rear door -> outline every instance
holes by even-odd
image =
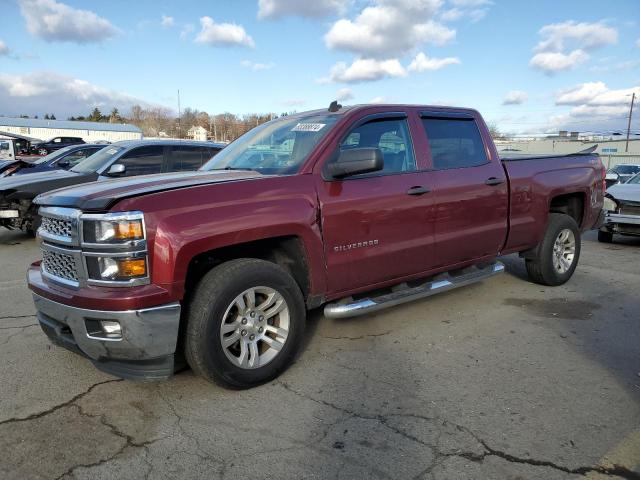
[[[504,243],[507,233],[508,203],[508,186],[505,172],[499,159],[489,147],[490,137],[482,135],[474,115],[465,113],[425,112],[420,113],[420,121],[428,142],[434,188],[435,215],[434,268],[448,266],[465,261],[498,254]]]
[[[421,272],[430,262],[433,223],[429,220],[430,195],[425,194],[429,187],[425,173],[418,170],[407,114],[394,112],[367,116],[353,124],[337,144],[327,163],[337,160],[340,150],[363,147],[378,147],[384,155],[384,169],[378,172],[350,177],[341,180],[329,179],[326,173],[317,176],[322,228],[330,292],[337,293],[369,286]]]

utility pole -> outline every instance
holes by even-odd
[[[630,108],[628,120],[628,125],[626,138],[626,142],[625,153],[628,153],[629,139],[630,135],[630,131],[632,116],[633,106],[635,98],[635,92],[633,92],[632,95],[631,103]]]
[[[181,138],[181,120],[180,101],[180,92],[178,88],[177,92],[178,112],[178,138]]]

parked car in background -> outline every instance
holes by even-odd
[[[46,156],[31,161],[23,160],[18,158],[13,162],[9,162],[5,165],[0,165],[0,177],[29,174],[50,171],[56,169],[63,169],[67,170],[71,168],[88,157],[105,147],[105,145],[91,144],[80,144],[82,145],[69,146],[53,152]]]
[[[15,161],[16,157],[16,145],[15,140],[11,139],[0,139],[0,175],[11,163]]]
[[[640,173],[638,173],[629,179],[624,183],[614,185],[607,189],[606,196],[604,201],[605,219],[604,223],[598,233],[598,239],[600,242],[609,243],[613,242],[613,235],[617,234],[633,236],[640,236]]]
[[[47,155],[52,152],[71,145],[83,144],[85,143],[83,139],[79,137],[73,137],[62,136],[58,137],[55,137],[49,140],[43,142],[33,143],[31,144],[29,153],[33,154],[37,154],[42,156]]]
[[[497,256],[519,252],[532,282],[554,286],[568,281],[579,263],[581,231],[600,227],[605,170],[597,153],[500,159],[485,122],[476,110],[436,106],[370,105],[340,108],[335,102],[328,109],[283,116],[255,128],[227,146],[198,172],[149,176],[70,187],[43,194],[35,202],[40,205],[42,262],[34,263],[27,273],[41,327],[54,342],[90,358],[98,368],[124,378],[153,379],[169,377],[185,358],[194,371],[205,378],[236,387],[251,387],[273,378],[291,363],[303,341],[307,310],[325,304],[324,315],[335,318],[360,315],[476,282],[505,270]]]
[[[38,195],[51,190],[67,186],[116,178],[180,171],[196,170],[222,149],[224,145],[210,142],[201,142],[174,140],[134,140],[117,142],[106,146],[68,170],[60,169],[30,174],[0,178],[0,225],[10,229],[20,228],[32,234],[36,232],[41,220],[37,206],[32,204],[33,199]]]
[[[640,172],[640,165],[621,164],[612,168],[607,171],[606,179],[607,187],[620,183],[624,183],[636,174]]]

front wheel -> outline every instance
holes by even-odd
[[[185,340],[185,353],[187,361],[194,371],[207,379],[228,386],[243,388],[255,386],[275,378],[291,363],[301,343],[305,327],[306,311],[303,296],[295,280],[281,267],[273,263],[256,259],[237,259],[222,264],[214,268],[204,276],[197,287],[189,307]]]
[[[42,156],[44,156],[48,155],[48,152],[46,148],[42,148],[38,149],[38,154]]]
[[[565,214],[550,213],[547,229],[543,239],[536,249],[534,256],[526,259],[526,267],[529,277],[533,282],[544,285],[555,286],[563,284],[571,278],[577,266],[580,254],[581,246],[580,231],[577,224],[573,218]]]

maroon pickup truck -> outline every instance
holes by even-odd
[[[255,128],[228,146],[198,172],[154,175],[114,180],[56,190],[37,197],[43,222],[39,230],[43,259],[29,267],[28,278],[42,328],[54,342],[88,357],[99,369],[124,378],[164,379],[187,362],[198,374],[226,385],[246,388],[272,379],[292,361],[303,339],[307,310],[322,306],[328,318],[360,315],[475,282],[504,270],[497,256],[518,252],[524,259],[532,282],[559,286],[571,277],[579,261],[581,232],[600,226],[605,172],[598,155],[584,154],[536,158],[500,159],[482,117],[475,110],[429,106],[379,105],[344,107],[334,104],[329,108],[282,117]]]

